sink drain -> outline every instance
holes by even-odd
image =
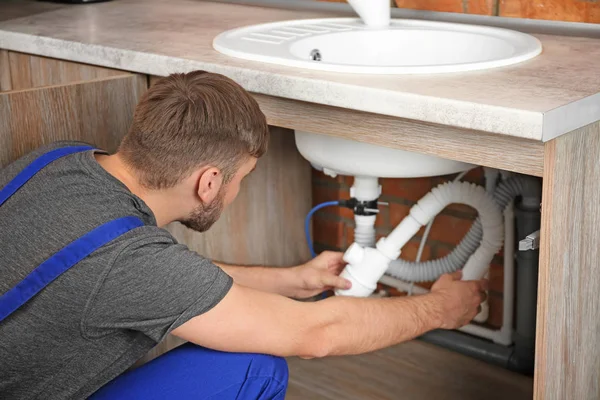
[[[320,51],[317,49],[313,49],[310,53],[310,59],[314,61],[321,61],[322,59],[322,57]]]

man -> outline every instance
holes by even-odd
[[[429,294],[406,298],[380,299],[332,298],[317,302],[300,302],[290,299],[309,297],[330,288],[347,288],[350,283],[338,276],[344,266],[339,253],[326,252],[304,265],[287,269],[230,266],[214,263],[180,245],[161,227],[176,220],[197,231],[206,231],[237,195],[242,179],[251,172],[268,145],[268,126],[255,100],[233,81],[219,75],[198,71],[165,77],[148,90],[137,107],[131,128],[114,155],[84,147],[79,143],[57,143],[43,147],[7,166],[0,176],[0,189],[5,193],[0,210],[0,311],[5,310],[0,327],[0,398],[139,398],[284,399],[287,382],[285,356],[318,357],[369,352],[411,339],[433,328],[453,329],[470,322],[484,297],[484,282],[462,282],[459,275],[441,277]],[[123,372],[169,333],[191,342],[133,371]],[[33,291],[28,285],[39,285],[40,270],[49,266],[65,269]],[[100,234],[98,230],[124,219],[135,223],[117,232],[114,228]],[[61,155],[40,167],[39,163],[50,154]],[[24,180],[22,175],[37,165],[37,170]],[[90,237],[104,240],[89,248]],[[89,251],[72,250],[82,243]]]

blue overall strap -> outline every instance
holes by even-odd
[[[72,242],[57,252],[37,267],[18,284],[0,297],[0,323],[29,300],[60,275],[72,267],[99,248],[132,229],[145,225],[138,217],[126,216],[103,224]]]
[[[37,267],[18,284],[0,297],[0,322],[10,315],[63,273],[96,250],[123,234],[133,229],[144,225],[142,221],[136,217],[128,216],[105,223],[72,242],[57,252]],[[0,206],[15,193],[38,172],[52,162],[67,155],[94,149],[90,146],[71,146],[52,150],[40,156],[27,166],[0,191]]]
[[[93,149],[91,146],[70,146],[49,151],[36,159],[26,167],[2,189],[0,191],[0,206],[20,188],[36,174],[47,165],[56,160],[67,155]]]

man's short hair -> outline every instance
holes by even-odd
[[[251,157],[261,157],[267,150],[269,134],[266,119],[255,99],[237,83],[222,75],[200,71],[194,71],[189,73],[177,73],[158,80],[142,97],[136,108],[131,128],[118,149],[125,162],[137,173],[141,184],[150,189],[161,189],[173,187],[199,168],[210,165],[222,170],[225,182],[229,181],[242,164]]]

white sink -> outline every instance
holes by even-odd
[[[487,69],[519,63],[537,56],[542,50],[541,42],[531,35],[505,29],[449,23],[408,20],[392,20],[389,27],[377,29],[367,27],[359,19],[342,18],[287,21],[252,26],[231,30],[218,35],[212,44],[216,50],[227,55],[244,59],[309,69],[338,72],[370,74],[411,74],[457,72]]]
[[[409,152],[336,137],[305,132],[295,131],[295,137],[296,145],[301,155],[305,158],[317,169],[329,175],[342,175],[387,178],[410,178],[445,175],[472,169],[474,165],[427,155]]]

